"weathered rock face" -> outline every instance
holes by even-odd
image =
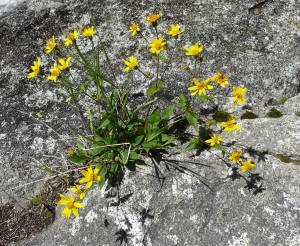
[[[108,50],[120,84],[128,78],[122,71],[124,67],[123,60],[134,54],[140,59],[140,66],[146,71],[155,71],[152,64],[148,63],[149,49],[142,40],[133,39],[127,31],[133,21],[140,23],[143,29],[149,29],[144,20],[151,12],[164,12],[160,31],[165,33],[171,24],[181,24],[184,32],[180,40],[184,48],[196,43],[205,43],[204,59],[201,80],[214,75],[219,69],[223,69],[231,84],[247,88],[247,103],[260,118],[253,120],[238,120],[243,111],[240,106],[232,110],[232,100],[220,99],[210,109],[194,100],[199,112],[211,112],[219,110],[235,111],[238,124],[244,129],[230,134],[221,132],[229,151],[240,149],[256,164],[255,171],[263,177],[263,191],[250,189],[249,178],[247,183],[243,178],[232,180],[229,176],[234,177],[228,163],[221,160],[219,151],[205,151],[198,155],[192,151],[186,154],[165,156],[165,159],[178,161],[161,161],[158,165],[165,179],[162,188],[152,168],[139,167],[137,173],[127,173],[120,194],[121,198],[128,195],[128,199],[117,206],[117,197],[105,198],[115,190],[102,191],[96,190],[88,194],[85,208],[80,211],[80,218],[65,220],[59,215],[61,208],[57,208],[57,219],[48,230],[25,242],[20,245],[73,245],[75,241],[83,244],[116,245],[115,240],[126,230],[131,245],[300,245],[299,223],[300,192],[299,166],[292,163],[283,163],[271,154],[287,156],[294,160],[300,160],[300,117],[295,114],[299,112],[300,70],[299,2],[293,1],[218,1],[214,0],[181,2],[183,1],[93,1],[89,2],[98,27]],[[71,145],[59,139],[76,137],[75,132],[80,131],[78,113],[53,102],[66,100],[67,95],[57,84],[41,79],[26,79],[30,66],[39,56],[45,72],[54,64],[50,56],[44,53],[43,46],[53,35],[60,39],[76,28],[81,29],[91,23],[87,6],[81,1],[41,1],[29,0],[20,4],[11,12],[4,13],[1,17],[0,28],[1,58],[0,81],[1,95],[0,166],[1,204],[5,203],[14,195],[22,205],[21,197],[38,192],[38,183],[13,190],[13,188],[46,176],[25,164],[38,159],[52,167],[59,162],[65,165],[63,156]],[[178,93],[188,94],[187,88],[193,83],[182,66],[191,61],[181,53],[174,69],[166,70],[166,87],[162,93],[163,97],[160,107],[164,108],[172,103],[178,104]],[[151,82],[142,79],[133,71],[132,82],[133,106],[145,101],[145,91]],[[195,171],[201,176],[193,176],[179,172],[174,165],[182,165]],[[285,115],[277,119],[265,117],[273,106]],[[75,67],[72,73],[80,85],[85,76]],[[92,49],[84,39],[79,38],[78,43],[86,53]],[[284,105],[278,107],[277,102],[283,96],[289,98]],[[37,121],[36,113],[43,113],[42,119],[49,127]],[[231,86],[220,93],[227,95],[232,93]],[[154,34],[145,30],[145,35],[152,39]],[[108,227],[104,226],[105,215],[109,223]],[[106,76],[111,77],[111,72],[107,69]],[[200,180],[208,184],[209,189]]]

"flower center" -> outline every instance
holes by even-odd
[[[91,181],[96,180],[96,175],[94,174],[90,174],[90,179]]]
[[[68,37],[69,40],[74,40],[75,38],[74,34],[69,34]]]
[[[51,75],[56,77],[59,76],[59,71],[55,70],[54,70]]]
[[[233,128],[234,127],[234,123],[230,122],[228,122],[227,125],[228,128]]]
[[[156,43],[155,45],[155,49],[160,50],[162,46],[161,43]]]
[[[67,207],[68,209],[72,209],[75,208],[74,205],[74,203],[70,201],[70,202],[67,203]]]

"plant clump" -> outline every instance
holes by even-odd
[[[147,50],[153,54],[149,63],[153,70],[149,72],[144,71],[144,60],[137,54],[133,54],[128,58],[123,58],[126,67],[122,68],[128,77],[127,81],[116,81],[115,75],[110,78],[104,75],[103,68],[101,61],[103,57],[108,65],[113,69],[109,55],[103,44],[91,13],[92,24],[81,31],[75,30],[64,38],[65,46],[61,47],[53,35],[52,41],[46,41],[49,46],[45,46],[45,51],[55,62],[48,76],[44,76],[45,72],[40,70],[40,57],[32,67],[33,72],[28,74],[28,78],[39,76],[54,82],[68,93],[68,98],[60,104],[77,110],[86,132],[80,132],[75,147],[69,146],[68,158],[81,172],[80,184],[86,183],[84,187],[76,184],[76,188],[69,189],[72,193],[70,198],[60,193],[61,200],[56,203],[65,207],[62,213],[68,219],[72,213],[77,217],[83,204],[79,202],[85,199],[87,193],[98,185],[101,189],[105,184],[120,184],[127,169],[143,161],[144,156],[152,156],[155,151],[164,151],[168,149],[180,150],[175,147],[175,140],[182,136],[171,131],[173,125],[185,118],[189,124],[195,128],[197,135],[192,135],[185,151],[213,147],[222,152],[223,157],[232,161],[242,173],[251,172],[255,164],[251,163],[252,159],[247,160],[243,158],[242,152],[229,152],[221,142],[230,137],[220,135],[243,129],[237,123],[235,117],[225,111],[217,112],[212,119],[203,124],[203,118],[195,113],[193,102],[202,103],[211,103],[215,101],[215,94],[232,84],[221,68],[214,74],[203,75],[203,53],[204,45],[195,44],[186,46],[185,51],[187,65],[179,66],[189,74],[186,80],[191,86],[187,86],[186,91],[190,90],[190,96],[178,94],[180,108],[175,110],[175,105],[169,105],[162,110],[159,106],[159,98],[156,93],[171,85],[165,75],[165,71],[176,57],[183,52],[180,37],[183,33],[178,24],[170,23],[168,30],[159,30],[159,24],[162,19],[163,13],[152,14],[144,21],[152,26],[153,36],[148,39],[144,36],[143,25],[133,22],[128,31],[134,38],[139,38],[145,41]],[[144,104],[132,109],[128,105],[128,100],[130,93],[130,79],[134,73],[140,74],[140,79],[150,80],[151,84],[146,91],[147,99]],[[231,98],[234,108],[238,103],[244,105],[247,88],[232,86]],[[81,47],[76,43],[79,38],[88,39],[91,45],[92,56],[85,56],[81,51]],[[82,69],[83,80],[74,80],[70,72],[73,62],[77,62]],[[210,126],[216,124],[217,131],[212,133]],[[142,108],[145,112],[141,113]]]

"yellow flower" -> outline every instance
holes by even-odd
[[[242,129],[241,126],[237,125],[234,124],[235,120],[234,116],[233,118],[232,116],[232,120],[220,124],[221,127],[225,127],[224,131],[227,131],[229,133],[232,131],[234,131],[238,129]]]
[[[54,68],[49,70],[51,71],[51,76],[48,76],[47,78],[48,80],[52,80],[56,82],[57,78],[59,75],[59,70],[57,64],[54,63]]]
[[[61,205],[66,205],[66,206],[63,210],[61,214],[63,216],[65,213],[66,215],[66,221],[70,216],[72,212],[73,212],[76,217],[78,217],[78,210],[79,208],[83,208],[85,206],[81,203],[75,202],[75,198],[73,194],[72,194],[70,199],[67,197],[61,194],[60,193],[60,197],[63,199],[55,203]]]
[[[253,167],[257,166],[255,164],[251,164],[252,159],[249,159],[247,163],[246,162],[242,162],[242,167],[241,165],[240,170],[241,168],[243,173],[247,171],[248,169],[251,173],[252,171],[252,167]]]
[[[166,42],[163,42],[162,38],[161,36],[158,40],[157,38],[154,40],[150,40],[152,44],[150,44],[151,48],[150,51],[153,53],[159,54],[161,52],[159,51],[164,51],[164,47],[162,46],[166,45]]]
[[[67,98],[65,102],[69,102],[72,98],[73,97],[68,97],[70,98]]]
[[[145,21],[148,23],[152,23],[156,21],[161,17],[164,15],[160,13],[156,14],[151,14],[151,15],[147,17]]]
[[[69,155],[74,155],[76,153],[70,148],[68,152]]]
[[[38,62],[34,61],[34,65],[32,66],[31,67],[33,72],[29,73],[27,77],[27,78],[31,78],[39,74],[40,72],[40,58],[38,58]]]
[[[59,45],[60,44],[55,42],[55,38],[53,34],[53,42],[49,40],[46,40],[46,41],[49,45],[50,46],[45,46],[43,47],[47,50],[44,52],[49,53],[57,46],[55,45]]]
[[[208,82],[211,80],[208,79],[201,83],[199,83],[199,81],[195,78],[193,78],[193,82],[197,85],[195,86],[189,87],[188,90],[192,90],[191,95],[195,95],[199,90],[199,95],[200,97],[202,93],[206,95],[206,89],[213,89],[213,86],[209,85],[208,86]]]
[[[211,125],[211,121],[207,121],[205,124],[207,125],[205,126],[210,126]]]
[[[227,87],[224,85],[228,84],[228,78],[226,77],[225,76],[223,72],[224,71],[219,70],[217,75],[214,76],[210,78],[212,80],[216,82],[222,86],[223,87]]]
[[[44,117],[41,115],[43,114],[38,113],[37,112],[37,116],[40,118]]]
[[[59,65],[57,66],[59,70],[64,70],[68,68],[69,61],[71,60],[71,57],[69,57],[66,62],[61,58],[58,58],[58,60],[61,65]]]
[[[169,31],[167,34],[167,35],[171,35],[175,37],[176,36],[177,36],[185,30],[180,31],[179,29],[179,25],[177,23],[176,27],[173,23],[171,26],[172,27],[168,27]]]
[[[228,158],[231,159],[234,163],[238,162],[237,163],[241,161],[240,155],[241,157],[242,153],[243,152],[237,152],[237,150],[234,151],[236,152],[232,152],[230,157]]]
[[[74,29],[74,33],[70,33],[67,37],[67,38],[62,40],[66,41],[65,44],[65,46],[67,46],[73,43],[71,42],[76,39],[74,38],[77,38],[79,34],[76,29]]]
[[[212,139],[209,139],[204,142],[209,143],[210,143],[211,146],[214,146],[216,144],[220,144],[220,141],[224,140],[223,139],[223,137],[217,137],[215,133],[214,134],[211,138]]]
[[[136,68],[138,63],[139,63],[137,60],[136,56],[131,56],[133,57],[129,57],[129,61],[124,60],[124,62],[128,67],[125,68],[124,71],[127,72],[132,69],[135,69]]]
[[[82,31],[80,31],[82,35],[83,35],[90,38],[91,37],[94,35],[95,31],[94,30],[94,26],[90,27],[89,26]]]
[[[86,177],[82,179],[78,182],[81,183],[87,183],[86,185],[86,189],[90,188],[94,180],[100,181],[101,180],[101,176],[97,176],[98,172],[99,172],[99,168],[96,167],[93,172],[92,168],[89,165],[87,168],[87,172],[86,170],[82,170],[81,173]]]
[[[247,88],[242,89],[242,88],[237,89],[234,85],[233,88],[234,91],[233,98],[234,96],[233,100],[234,106],[238,103],[236,102],[240,102],[243,106],[243,101],[246,101],[245,97],[243,97],[243,94],[246,92]]]
[[[194,47],[192,44],[191,49],[190,48],[186,48],[187,51],[189,51],[185,54],[187,55],[191,55],[196,57],[201,52],[203,48],[203,46],[202,44],[199,48],[198,45],[198,43],[196,43]]]
[[[133,32],[132,35],[132,37],[134,37],[137,31],[138,32],[142,29],[139,28],[139,24],[135,24],[133,21],[133,24],[131,26],[129,31],[127,32]]]
[[[68,191],[69,190],[76,193],[76,195],[80,197],[80,201],[81,200],[85,197],[85,194],[81,189],[79,185],[75,184],[76,188],[73,188],[69,189],[68,187]]]

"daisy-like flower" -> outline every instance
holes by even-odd
[[[66,63],[62,58],[58,58],[58,60],[61,65],[59,65],[57,66],[59,70],[64,70],[68,68],[69,61],[71,60],[71,57],[68,57]]]
[[[228,78],[226,77],[225,76],[223,72],[224,71],[219,70],[217,75],[214,76],[210,78],[212,80],[216,82],[222,86],[223,87],[227,87],[224,85],[228,84]]]
[[[45,41],[47,42],[49,46],[45,46],[43,47],[47,50],[44,52],[49,53],[57,46],[55,45],[59,45],[59,43],[57,42],[55,42],[55,38],[53,34],[53,41],[47,40]]]
[[[91,27],[89,26],[82,31],[80,31],[81,34],[87,37],[91,38],[94,34],[95,33],[94,26]]]
[[[163,38],[161,36],[158,40],[157,38],[154,40],[150,40],[152,44],[150,44],[151,48],[150,51],[153,53],[159,54],[161,52],[159,51],[164,51],[164,47],[162,46],[166,45],[166,42],[163,42]]]
[[[209,139],[204,142],[209,143],[210,143],[210,146],[214,146],[216,144],[220,144],[220,141],[224,140],[223,139],[223,137],[217,137],[215,133],[214,134],[211,138],[212,139]]]
[[[75,184],[76,188],[73,188],[69,189],[68,187],[68,191],[69,190],[76,193],[76,195],[80,197],[80,201],[81,200],[85,197],[85,194],[81,189],[79,185]]]
[[[94,180],[100,181],[101,180],[101,176],[97,176],[98,172],[99,172],[99,168],[96,167],[93,172],[92,168],[89,165],[87,168],[87,172],[86,170],[82,170],[81,173],[86,177],[82,179],[78,182],[81,183],[87,183],[86,185],[86,189],[89,189],[91,187]]]
[[[180,31],[179,28],[179,24],[176,25],[176,27],[173,23],[171,26],[172,27],[168,27],[169,31],[167,34],[167,35],[171,35],[175,37],[176,38],[179,34],[183,32],[185,30]]]
[[[66,215],[66,221],[70,216],[72,212],[73,212],[76,217],[78,217],[78,210],[79,208],[83,208],[85,206],[81,203],[75,202],[75,198],[73,194],[72,193],[71,198],[69,198],[61,194],[60,193],[60,197],[63,199],[55,203],[61,205],[66,205],[66,206],[63,210],[61,214],[63,216],[65,213]]]
[[[206,95],[206,90],[209,89],[213,89],[213,86],[209,85],[208,86],[208,81],[209,83],[210,79],[208,79],[201,83],[195,78],[193,78],[193,82],[197,85],[195,86],[189,87],[188,90],[192,90],[191,95],[195,95],[199,90],[199,95],[200,97],[202,93]]]
[[[38,62],[34,61],[34,65],[32,66],[31,67],[31,68],[33,72],[29,73],[27,77],[27,78],[31,78],[39,74],[40,72],[40,58],[38,58]]]
[[[128,67],[125,68],[124,71],[127,72],[132,69],[135,69],[136,68],[138,63],[139,63],[137,60],[136,56],[131,56],[133,57],[129,57],[129,61],[124,60],[124,62]]]
[[[151,15],[147,17],[145,21],[148,23],[153,23],[157,21],[157,20],[163,16],[163,14],[159,13],[157,14],[151,14]]]
[[[241,161],[240,155],[241,157],[242,153],[243,152],[237,152],[237,150],[234,151],[236,152],[232,152],[230,157],[228,158],[231,159],[234,163],[238,162],[237,163]]]
[[[187,55],[196,56],[194,57],[198,56],[198,54],[202,51],[203,47],[203,46],[202,44],[199,48],[198,45],[198,43],[197,43],[193,46],[192,44],[191,48],[186,48],[187,51],[189,51],[185,54]]]
[[[247,163],[246,162],[242,162],[242,167],[241,165],[240,170],[241,168],[243,173],[247,171],[248,169],[251,173],[252,171],[252,167],[255,167],[256,165],[251,163],[252,159],[249,159]]]
[[[140,32],[141,29],[139,28],[139,24],[135,24],[133,21],[133,24],[131,26],[129,31],[127,32],[132,32],[132,36],[133,38],[136,34],[136,32]]]
[[[68,34],[70,35],[66,36],[68,37],[62,40],[66,41],[65,44],[65,46],[67,46],[73,43],[71,42],[76,39],[78,37],[79,33],[75,28],[74,31],[75,32]]]
[[[52,80],[56,82],[57,78],[59,75],[59,69],[56,63],[54,63],[54,68],[49,70],[51,71],[51,75],[47,77],[48,80]]]
[[[234,131],[238,129],[242,129],[241,126],[233,124],[235,123],[235,119],[236,118],[232,117],[232,120],[230,120],[224,123],[221,123],[220,126],[225,128],[224,131],[227,131],[229,133],[232,131]]]
[[[243,105],[243,101],[246,101],[245,97],[243,97],[243,94],[246,92],[247,88],[242,89],[242,88],[237,89],[234,85],[233,88],[234,92],[233,94],[234,99],[233,97],[233,99],[234,107],[237,103],[238,102],[242,103],[240,104]]]

